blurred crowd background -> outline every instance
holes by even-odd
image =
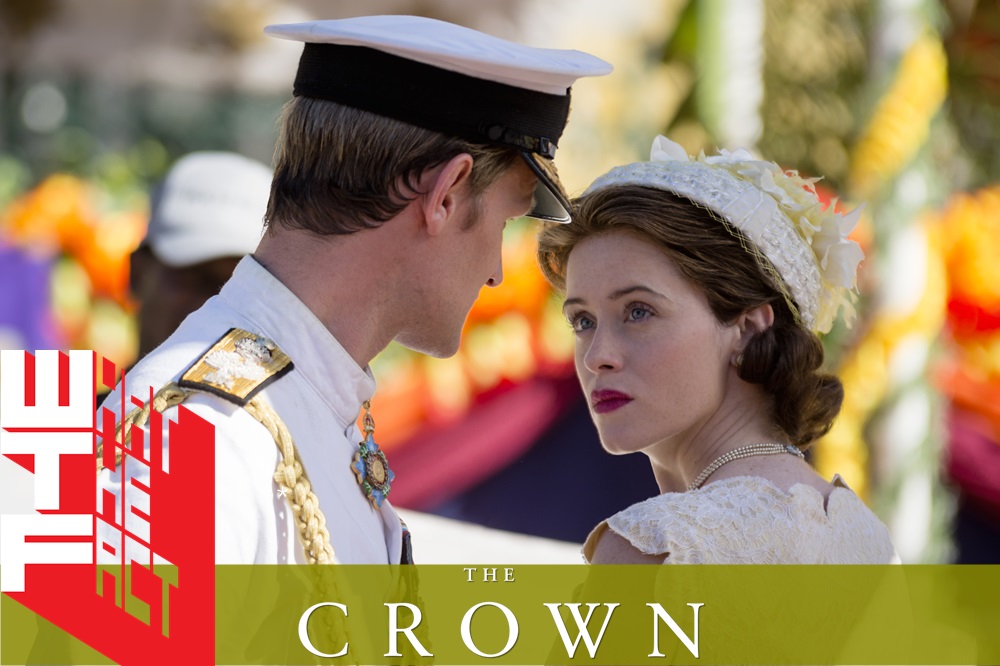
[[[585,49],[615,64],[613,76],[579,81],[557,163],[572,195],[615,164],[647,159],[651,138],[663,132],[692,152],[744,146],[805,176],[824,175],[819,188],[832,205],[866,208],[855,237],[865,249],[857,323],[826,336],[829,365],[845,382],[845,407],[832,432],[814,447],[811,460],[827,478],[839,472],[889,525],[903,562],[1000,562],[1000,4],[994,0],[521,0],[468,2],[461,0],[1,0],[0,5],[0,349],[92,349],[126,367],[137,355],[135,305],[129,297],[128,258],[144,235],[151,190],[175,160],[193,150],[230,150],[270,164],[280,107],[288,99],[301,45],[263,37],[265,24],[382,13],[429,15],[537,46]],[[397,505],[513,531],[579,542],[599,520],[657,491],[644,456],[612,457],[602,453],[572,371],[572,334],[534,261],[536,223],[526,220],[508,226],[503,286],[485,290],[466,323],[462,349],[454,359],[432,360],[392,346],[372,364],[379,386],[372,407],[379,439],[397,473],[392,498]]]

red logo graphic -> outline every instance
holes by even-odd
[[[34,514],[0,515],[0,591],[120,664],[214,663],[214,426],[180,405],[175,422],[150,409],[146,428],[130,427],[116,439],[117,414],[106,407],[95,413],[97,367],[101,369],[101,384],[113,389],[117,368],[91,351],[45,352],[4,351],[0,357],[0,452],[34,475]],[[119,414],[145,407],[145,401],[128,395],[122,386]],[[100,497],[96,471],[103,465]],[[97,455],[99,443],[104,447],[99,461]]]

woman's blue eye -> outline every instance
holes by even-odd
[[[629,319],[634,321],[644,319],[651,315],[652,313],[648,307],[634,305],[629,308]]]
[[[580,332],[592,328],[594,324],[588,316],[580,314],[575,316],[570,319],[570,324],[575,332]]]

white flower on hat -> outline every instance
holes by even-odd
[[[805,324],[812,330],[822,333],[829,332],[842,306],[848,325],[853,318],[857,268],[864,255],[859,245],[847,237],[859,222],[862,206],[844,215],[835,212],[837,200],[824,207],[816,192],[815,184],[819,179],[801,178],[796,171],[785,171],[775,163],[755,159],[746,149],[730,151],[724,149],[714,156],[706,156],[702,153],[692,160],[681,146],[660,135],[653,142],[650,155],[651,162],[696,162],[724,169],[769,195],[792,224],[797,234],[809,247],[820,277],[820,293],[796,300],[808,301],[798,303]],[[798,267],[788,265],[787,254],[784,262],[769,254],[769,247],[760,247],[761,252],[771,260],[792,292],[801,292]],[[742,221],[729,219],[740,229]],[[808,306],[815,297],[815,312]],[[716,211],[728,218],[723,211]]]

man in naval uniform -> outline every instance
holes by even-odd
[[[417,17],[378,16],[267,27],[268,35],[305,42],[291,99],[283,111],[266,217],[267,231],[254,254],[243,259],[227,284],[125,377],[126,392],[147,401],[150,387],[157,391],[156,409],[175,419],[179,403],[215,425],[215,551],[217,563],[396,563],[410,561],[405,529],[387,500],[393,476],[371,426],[366,404],[376,389],[368,363],[392,341],[439,358],[456,353],[463,323],[481,287],[502,282],[501,241],[506,220],[523,215],[568,222],[567,201],[551,162],[570,110],[570,87],[578,77],[609,74],[612,66],[586,53],[523,46],[440,21]],[[99,470],[98,488],[121,496],[121,465]],[[122,406],[121,385],[104,404],[110,409]],[[127,423],[144,424],[148,416],[132,411]],[[192,510],[212,510],[198,504],[198,493],[191,489]],[[355,425],[363,410],[365,433]],[[172,465],[198,462],[171,460]]]

